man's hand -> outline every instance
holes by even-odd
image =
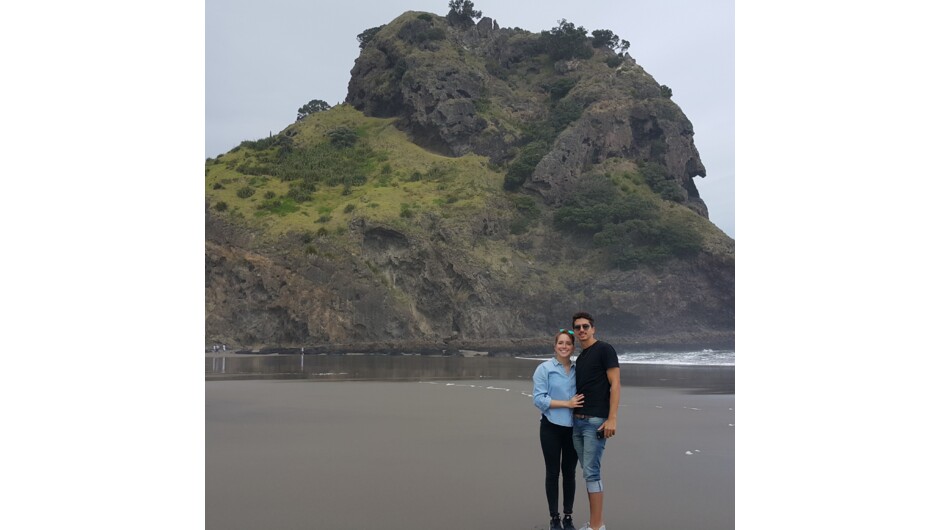
[[[608,438],[612,437],[616,434],[617,422],[616,418],[608,418],[600,427],[597,431],[603,431],[604,435],[604,438]]]
[[[609,414],[607,419],[598,430],[603,430],[605,439],[612,437],[616,434],[617,422],[617,416],[619,411],[620,391],[620,371],[619,366],[610,368],[606,371],[610,389]]]

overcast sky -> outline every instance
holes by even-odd
[[[216,157],[248,139],[257,139],[282,130],[294,121],[298,107],[315,98],[334,105],[345,100],[350,73],[359,50],[356,36],[365,29],[385,24],[407,10],[447,14],[448,0],[358,0],[350,3],[302,0],[206,0],[206,125],[205,157]],[[673,89],[673,98],[692,122],[695,132],[694,140],[708,175],[694,180],[709,209],[711,220],[730,236],[735,237],[734,66],[734,5],[732,0],[581,0],[530,0],[496,1],[480,0],[474,6],[503,27],[517,27],[534,32],[553,28],[562,17],[586,30],[609,29],[631,43],[629,52],[656,81]]]
[[[109,527],[147,514],[154,527],[204,523],[204,393],[203,366],[204,322],[205,210],[201,159],[291,124],[297,108],[311,99],[342,100],[357,48],[355,34],[390,20],[406,8],[395,2],[349,2],[360,15],[343,15],[344,3],[267,1],[259,11],[235,2],[176,0],[144,2],[50,0],[6,3],[0,27],[5,83],[0,84],[0,145],[4,145],[4,325],[6,379],[0,391],[7,403],[27,396],[29,404],[5,409],[7,430],[30,435],[7,437],[12,458],[3,475],[19,486],[1,517],[9,528],[42,514],[46,526],[64,526],[107,494]],[[938,36],[932,3],[902,0],[889,3],[836,1],[738,2],[733,49],[731,2],[649,0],[649,6],[666,6],[659,15],[632,2],[514,1],[476,5],[502,25],[547,30],[563,17],[589,29],[608,28],[631,41],[631,53],[660,83],[667,84],[697,130],[696,141],[710,176],[697,180],[717,223],[733,235],[734,164],[741,168],[740,203],[742,234],[736,245],[736,381],[747,406],[736,408],[736,480],[736,521],[741,529],[794,526],[871,528],[914,527],[936,518],[931,489],[914,486],[939,472],[930,420],[936,400],[936,312],[929,303],[940,298],[936,254],[936,123],[940,122],[940,85],[932,68]],[[818,501],[779,511],[779,500],[795,491]],[[827,480],[808,481],[794,469],[825,469]],[[443,15],[447,1],[407,3]],[[174,492],[166,509],[152,511],[152,498]],[[863,444],[846,425],[868,425]],[[840,421],[816,412],[838,404]],[[52,444],[70,432],[68,451]],[[737,109],[737,141],[732,132],[733,100]],[[796,426],[791,436],[780,436],[781,424]],[[50,494],[62,509],[48,510]]]

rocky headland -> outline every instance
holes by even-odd
[[[695,148],[693,126],[667,92],[624,51],[584,41],[572,57],[556,59],[550,35],[499,27],[486,17],[473,25],[455,25],[435,14],[408,12],[362,37],[362,51],[351,73],[346,104],[303,117],[271,138],[246,143],[206,165],[206,343],[225,343],[233,351],[371,352],[458,353],[462,350],[493,352],[545,352],[549,336],[581,309],[595,314],[599,338],[639,348],[734,347],[734,241],[714,226],[693,182],[707,173]]]

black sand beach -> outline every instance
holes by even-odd
[[[206,528],[211,530],[340,528],[345,529],[476,528],[546,529],[548,517],[543,488],[543,467],[538,438],[538,413],[531,401],[531,381],[520,377],[501,379],[367,381],[257,380],[211,380],[206,372]],[[605,517],[608,528],[726,530],[734,527],[734,399],[732,382],[730,393],[695,387],[695,367],[682,367],[685,385],[659,377],[641,378],[626,364],[618,433],[608,444],[604,459]],[[579,471],[575,518],[578,527],[587,520],[587,501]],[[509,359],[523,371],[534,370],[536,362]],[[720,367],[727,373],[733,378],[733,367]]]

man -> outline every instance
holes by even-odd
[[[617,418],[620,396],[620,377],[619,360],[613,347],[608,343],[595,339],[594,317],[585,312],[578,312],[572,316],[572,327],[582,349],[576,361],[576,393],[585,396],[582,406],[574,409],[573,430],[573,440],[588,491],[590,517],[589,522],[580,530],[606,530],[603,520],[603,487],[600,474],[600,465],[607,439],[616,435]]]

